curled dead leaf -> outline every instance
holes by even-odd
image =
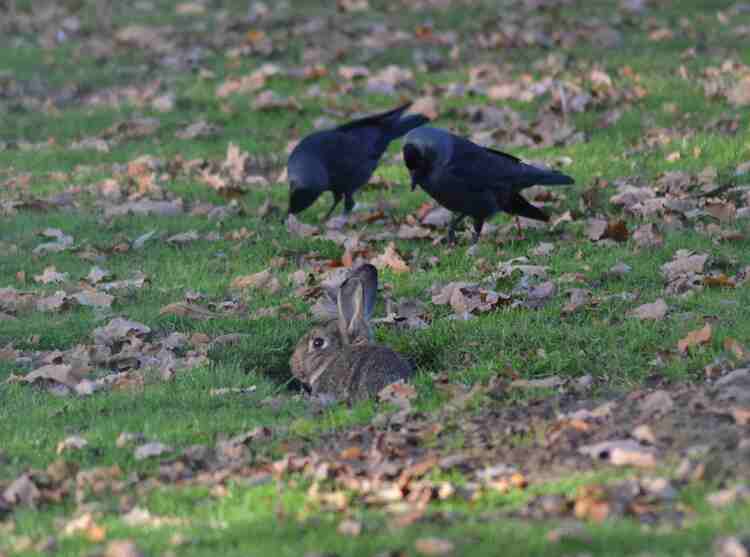
[[[712,328],[709,322],[707,323],[700,329],[689,332],[687,336],[678,341],[678,350],[684,354],[688,352],[690,348],[691,348],[706,344],[712,339]]]
[[[666,316],[668,309],[666,302],[660,298],[655,301],[655,302],[642,305],[630,311],[630,315],[642,320],[662,320]]]
[[[380,270],[387,267],[397,273],[408,272],[410,269],[408,265],[404,260],[397,250],[394,242],[390,242],[386,247],[383,253],[372,259],[371,262],[374,266]]]

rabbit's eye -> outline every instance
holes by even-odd
[[[316,349],[320,349],[324,347],[326,344],[326,340],[321,337],[317,337],[312,340],[312,347]]]

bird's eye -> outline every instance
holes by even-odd
[[[313,348],[320,349],[324,347],[326,342],[324,338],[320,337],[317,337],[312,340],[312,344]]]

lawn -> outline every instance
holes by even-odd
[[[748,555],[750,512],[750,225],[750,11],[745,4],[721,0],[500,0],[365,0],[258,2],[226,0],[112,2],[8,0],[0,20],[0,555],[130,555]],[[446,216],[422,190],[412,191],[398,141],[393,142],[348,220],[321,221],[331,202],[327,194],[295,221],[285,221],[288,191],[284,169],[292,144],[311,132],[408,102],[443,128],[573,176],[575,186],[529,189],[526,196],[553,216],[549,225],[523,220],[522,238],[508,215],[494,217],[474,248],[469,225],[455,246],[445,245]],[[415,363],[416,379],[384,401],[326,405],[311,399],[290,374],[289,359],[296,342],[315,322],[314,309],[328,280],[363,260],[373,262],[381,273],[375,337]]]

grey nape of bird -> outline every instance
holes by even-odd
[[[477,242],[484,222],[496,213],[502,211],[510,214],[547,222],[550,218],[547,214],[527,201],[519,192],[533,185],[566,185],[575,183],[572,178],[559,172],[540,168],[524,163],[514,156],[478,145],[466,139],[441,129],[425,126],[409,132],[405,138],[403,149],[404,161],[411,176],[413,191],[418,184],[441,205],[455,214],[449,226],[448,241],[454,243],[456,227],[468,216],[472,217],[474,226],[473,244]]]
[[[428,122],[428,118],[420,114],[401,116],[411,105],[411,102],[387,112],[366,117],[347,123],[330,130],[315,132],[303,138],[291,153],[287,167],[290,190],[288,213],[298,213],[309,207],[325,190],[333,193],[333,204],[325,217],[326,221],[343,198],[344,212],[349,213],[354,205],[353,194],[368,182],[390,142],[402,136],[411,130]]]

